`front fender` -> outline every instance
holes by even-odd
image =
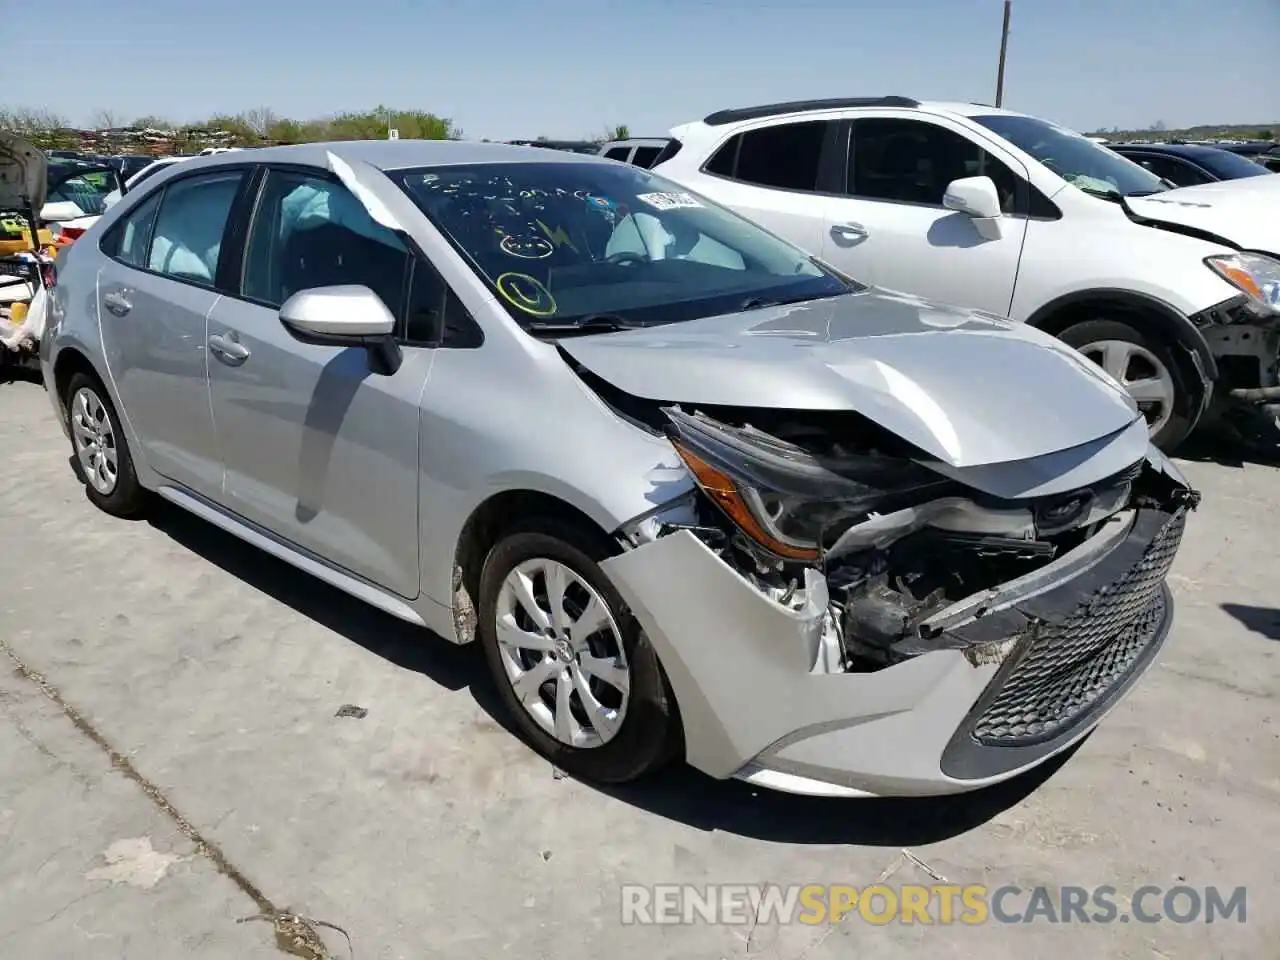
[[[1027,318],[1027,324],[1056,334],[1062,331],[1055,326],[1055,319],[1065,311],[1091,302],[1101,306],[1112,305],[1134,311],[1139,311],[1155,320],[1174,340],[1188,351],[1206,387],[1218,378],[1218,368],[1212,350],[1203,334],[1188,317],[1171,304],[1153,295],[1136,291],[1106,288],[1096,288],[1077,291],[1063,295],[1043,305]]]

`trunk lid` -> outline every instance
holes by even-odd
[[[0,210],[9,211],[24,210],[29,204],[38,214],[44,204],[47,186],[47,160],[44,153],[18,134],[2,132],[0,136]]]
[[[959,467],[1023,460],[1075,447],[1122,431],[1140,416],[1127,393],[1095,365],[1054,338],[1026,326],[984,314],[943,306],[907,295],[873,290],[832,299],[773,307],[638,330],[562,339],[559,348],[589,371],[630,395],[671,403],[819,411],[854,410],[944,463]]]

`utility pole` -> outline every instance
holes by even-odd
[[[1001,40],[996,89],[995,104],[996,108],[1002,107],[1005,68],[1012,0],[1005,0],[1004,6],[1002,36]]]

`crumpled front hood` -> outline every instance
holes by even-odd
[[[1149,219],[1210,232],[1243,249],[1280,254],[1280,174],[1231,180],[1175,189],[1145,197],[1125,199],[1126,204],[1134,213]]]
[[[44,153],[17,134],[0,132],[0,210],[18,210],[24,208],[28,202],[37,212],[44,206],[47,180],[47,161]]]
[[[1022,460],[1078,446],[1120,432],[1139,416],[1127,393],[1091,362],[1050,336],[1020,324],[895,293],[870,291],[826,300],[767,308],[646,329],[563,339],[559,347],[588,370],[631,395],[664,402],[798,410],[854,410],[943,462],[960,467]]]

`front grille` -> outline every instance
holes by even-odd
[[[1036,621],[1015,652],[1012,665],[997,694],[976,721],[971,734],[979,743],[990,746],[1016,746],[1033,744],[1054,738],[1124,678],[1146,649],[1158,636],[1168,614],[1163,583],[1179,547],[1185,524],[1185,511],[1178,511],[1152,540],[1137,562],[1117,580],[1098,590],[1058,623]]]

